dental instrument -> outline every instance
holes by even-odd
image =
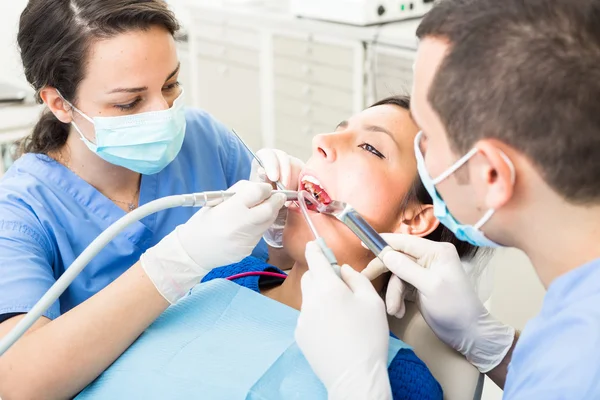
[[[239,141],[258,163],[260,167],[264,169],[264,165],[260,159],[257,155],[245,142],[234,129],[231,129],[231,132],[236,136]],[[285,186],[279,181],[276,181],[275,184],[279,190],[286,190]]]
[[[320,248],[330,264],[338,276],[340,276],[340,268],[338,264],[337,260],[333,252],[327,245],[324,239],[319,235],[317,230],[308,212],[308,208],[306,204],[306,200],[309,200],[314,205],[321,204],[308,192],[303,190],[298,192],[298,201],[300,209],[312,233],[315,238],[315,241]]]
[[[42,316],[42,315],[62,294],[77,276],[98,253],[123,230],[131,224],[159,211],[177,207],[192,207],[215,206],[232,197],[236,192],[224,191],[210,191],[195,193],[169,196],[152,201],[140,207],[125,215],[110,226],[95,239],[88,246],[65,271],[24,317],[15,326],[7,335],[0,339],[0,357]],[[284,193],[289,201],[298,199],[298,192],[286,190],[273,190],[271,194]]]
[[[346,203],[334,200],[326,204],[319,202],[315,202],[318,212],[327,215],[333,216],[349,228],[376,257],[383,261],[385,254],[393,249],[361,215],[350,205]],[[382,270],[376,271],[375,275],[368,276],[369,280],[373,280],[388,270],[384,266]],[[303,195],[299,192],[298,197],[301,199]]]

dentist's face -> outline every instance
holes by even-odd
[[[168,31],[160,27],[153,27],[147,30],[138,30],[126,32],[105,40],[98,40],[93,42],[86,60],[84,78],[79,84],[74,105],[89,117],[102,116],[117,116],[169,109],[181,91],[178,81],[179,63],[174,39]],[[93,125],[78,114],[72,113],[74,120],[90,140],[95,141]]]
[[[300,186],[320,193],[321,201],[329,199],[342,201],[352,205],[378,232],[391,232],[396,230],[402,220],[400,206],[416,175],[416,162],[413,149],[413,141],[418,129],[410,117],[408,111],[394,105],[382,105],[367,109],[343,122],[332,133],[317,135],[313,141],[313,153],[300,177]],[[358,238],[343,225],[332,217],[310,212],[311,216],[319,232],[334,252],[340,263],[347,263],[358,269],[363,269],[374,256],[362,247]],[[294,260],[303,260],[306,242],[313,239],[302,216],[296,207],[290,207],[284,234],[284,245]]]
[[[449,47],[446,41],[435,38],[425,38],[420,42],[414,67],[414,81],[411,105],[411,112],[415,122],[423,133],[421,141],[421,148],[429,175],[434,179],[438,177],[456,162],[464,154],[455,154],[452,150],[446,134],[446,128],[431,105],[428,98],[429,92],[439,67],[442,63]],[[472,185],[465,184],[467,174],[466,165],[436,186],[437,191],[444,200],[454,217],[463,223],[472,224],[478,220],[486,209],[477,206],[476,199],[480,198]],[[460,92],[455,95],[460,96]]]

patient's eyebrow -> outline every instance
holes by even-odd
[[[378,132],[383,133],[387,135],[397,144],[396,139],[392,133],[388,130],[383,127],[375,125],[368,125],[363,128],[366,130],[372,132]]]
[[[340,129],[340,128],[344,129],[348,127],[348,121],[344,120],[345,121],[341,121],[336,127],[335,130]]]

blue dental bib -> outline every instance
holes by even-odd
[[[80,394],[77,399],[157,398],[180,399],[194,398],[216,400],[327,399],[326,389],[313,372],[294,340],[294,332],[300,312],[227,280],[217,279],[195,287],[190,295],[165,311],[118,360]],[[390,338],[388,366],[400,349],[409,347],[396,339]]]

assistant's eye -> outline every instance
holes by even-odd
[[[129,111],[133,110],[140,102],[141,100],[142,99],[138,97],[132,102],[127,104],[119,105],[114,105],[114,107],[122,111]]]
[[[162,88],[163,91],[171,91],[179,87],[182,84],[178,81],[167,85]]]
[[[374,147],[368,143],[364,143],[358,146],[360,148],[371,153],[381,159],[385,159],[385,156]]]

